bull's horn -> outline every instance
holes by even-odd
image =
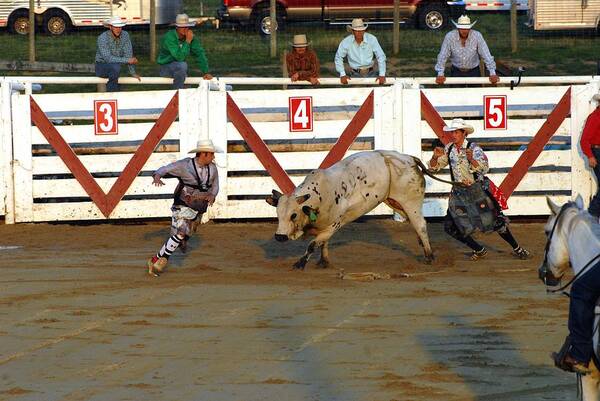
[[[283,194],[275,190],[272,190],[272,195],[266,197],[266,202],[272,206],[277,207],[278,203],[279,200],[282,195]]]
[[[296,197],[296,200],[298,204],[301,204],[308,200],[310,198],[310,194],[306,194],[301,196]]]

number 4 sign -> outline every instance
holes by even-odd
[[[289,132],[308,132],[313,131],[312,97],[289,97]]]
[[[494,96],[484,96],[484,130],[491,130],[498,129],[507,130],[507,95],[496,95]]]
[[[118,115],[117,100],[94,100],[94,115],[95,135],[118,135]]]

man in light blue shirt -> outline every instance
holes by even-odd
[[[342,84],[347,84],[350,79],[347,75],[344,66],[343,60],[346,56],[351,71],[350,74],[353,77],[377,77],[375,81],[381,85],[385,83],[386,65],[386,57],[375,36],[365,32],[368,25],[364,23],[362,19],[354,19],[351,24],[346,28],[353,33],[341,41],[335,56],[335,66],[337,71],[340,75],[340,80]],[[377,58],[378,69],[375,70],[373,57]]]

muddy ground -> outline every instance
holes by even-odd
[[[191,241],[188,253],[173,255],[168,272],[157,279],[147,275],[144,261],[156,251],[168,234],[168,222],[81,225],[47,224],[0,226],[0,400],[370,400],[568,400],[576,397],[575,377],[553,368],[548,354],[560,346],[565,335],[568,300],[564,297],[547,295],[536,274],[545,242],[542,222],[516,222],[512,228],[522,243],[536,254],[529,262],[513,259],[508,248],[496,234],[479,237],[491,248],[487,260],[469,262],[465,250],[444,235],[440,222],[430,222],[429,231],[437,258],[433,265],[425,266],[415,235],[408,226],[388,219],[372,219],[347,226],[333,238],[331,249],[332,269],[317,269],[313,258],[304,272],[288,269],[307,245],[303,240],[279,244],[272,240],[275,222],[205,224]],[[349,272],[391,273],[392,279],[369,282],[344,281],[337,277],[339,267]]]

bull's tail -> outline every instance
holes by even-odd
[[[432,173],[422,162],[419,158],[415,156],[411,156],[414,160],[419,168],[421,169],[423,173],[436,180],[445,183],[453,185],[464,186],[466,185],[462,183],[454,181],[450,181],[439,178]]]

